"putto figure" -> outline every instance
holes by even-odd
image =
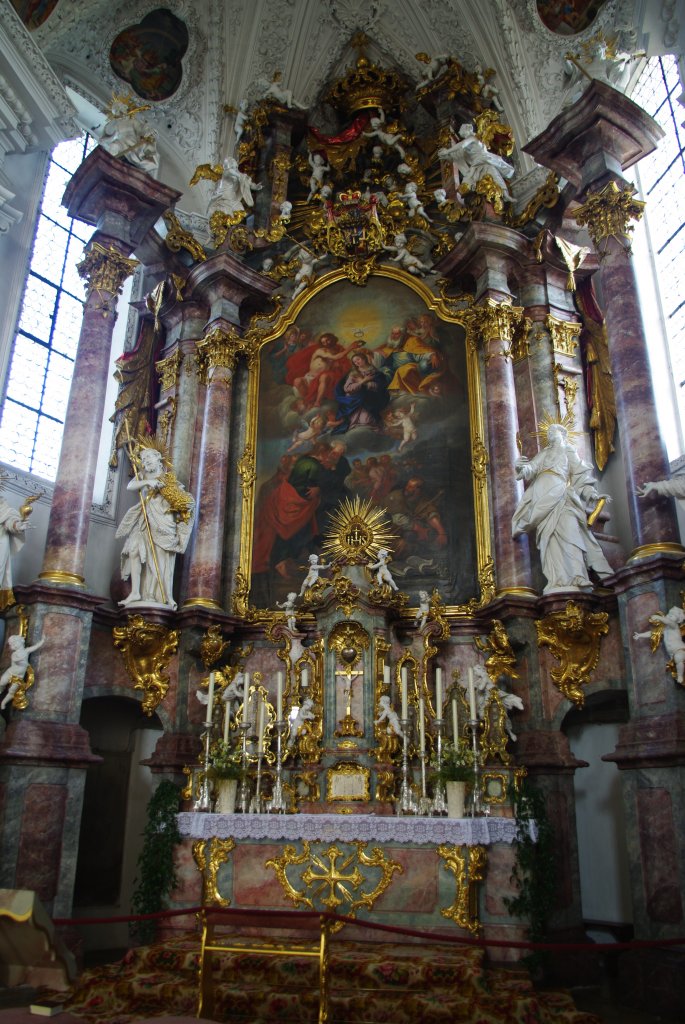
[[[420,632],[425,628],[430,612],[430,598],[428,592],[422,589],[419,593],[419,604],[415,619],[415,625]]]
[[[137,475],[129,483],[127,489],[138,493],[139,501],[124,516],[116,532],[116,538],[125,538],[121,556],[121,573],[124,580],[131,579],[131,593],[120,603],[123,607],[138,604],[155,604],[176,608],[172,592],[174,567],[177,554],[185,552],[194,520],[195,501],[176,478],[171,467],[157,448],[145,446],[146,441],[130,446],[129,454]]]
[[[299,596],[302,597],[306,590],[318,582],[320,578],[320,573],[328,567],[323,562],[319,562],[318,554],[311,554],[308,559],[309,565],[308,571],[300,589]]]
[[[401,738],[403,735],[399,718],[397,714],[390,704],[390,696],[384,695],[379,698],[380,713],[374,724],[381,725],[385,720],[387,723],[387,729],[392,731]]]
[[[547,429],[547,445],[531,461],[521,456],[515,463],[517,479],[528,481],[530,485],[519,502],[513,517],[513,537],[535,530],[535,538],[540,554],[543,572],[547,579],[544,593],[562,590],[579,590],[592,588],[588,570],[592,570],[601,578],[610,576],[613,572],[588,524],[586,507],[590,502],[596,506],[600,499],[610,500],[609,495],[600,495],[591,471],[568,442],[568,431],[562,423],[551,423]]]
[[[0,705],[0,709],[4,709],[12,700],[24,681],[29,665],[29,656],[43,646],[46,638],[42,638],[35,644],[26,648],[24,635],[18,634],[10,637],[7,642],[11,657],[10,664],[0,678],[0,694],[8,687],[8,691]]]
[[[312,698],[306,698],[300,708],[295,709],[295,713],[291,720],[290,731],[287,743],[287,748],[291,749],[294,745],[297,738],[302,731],[306,722],[314,720],[315,716],[312,711],[314,702]]]
[[[396,591],[399,589],[388,567],[390,559],[389,551],[385,548],[380,548],[378,552],[378,561],[367,566],[370,571],[376,571],[376,581],[379,586],[386,584]]]
[[[633,633],[633,640],[650,639],[652,644],[653,653],[662,641],[671,660],[674,677],[679,685],[685,686],[685,641],[683,637],[683,627],[685,623],[685,611],[681,608],[674,606],[666,614],[659,612],[652,615],[648,621],[653,627],[651,631]]]
[[[276,607],[284,610],[288,629],[292,632],[296,632],[296,614],[295,603],[298,596],[296,592],[290,592],[287,596],[286,600],[282,603],[276,602]]]
[[[438,151],[438,157],[442,160],[451,160],[456,164],[461,176],[461,182],[471,190],[475,189],[479,181],[487,175],[491,178],[501,191],[505,200],[512,201],[506,182],[514,176],[514,169],[506,160],[489,150],[476,134],[473,125],[467,122],[461,125],[459,132],[459,141],[455,140],[449,147],[444,147]]]

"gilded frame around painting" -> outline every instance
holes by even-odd
[[[465,376],[470,438],[470,467],[472,486],[473,532],[476,564],[473,568],[474,592],[465,603],[448,603],[448,612],[454,615],[469,615],[494,597],[494,587],[488,485],[485,450],[485,435],[478,337],[472,321],[466,314],[470,302],[434,294],[422,280],[394,268],[379,267],[368,280],[374,282],[384,279],[398,283],[410,291],[426,313],[434,315],[440,322],[459,326],[465,331],[464,348]],[[260,341],[259,358],[249,359],[249,369],[246,424],[242,462],[249,462],[251,470],[247,484],[243,475],[240,548],[240,561],[236,575],[237,585],[233,604],[243,602],[252,577],[255,528],[256,483],[258,478],[259,424],[259,405],[262,361],[266,346],[283,336],[311,303],[320,301],[323,293],[332,286],[347,280],[344,270],[336,270],[323,276],[294,302]],[[256,604],[258,613],[265,615],[274,602],[256,601],[251,594],[250,605]]]

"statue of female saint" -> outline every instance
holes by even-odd
[[[548,427],[546,446],[530,461],[523,456],[516,460],[516,477],[530,482],[514,513],[512,524],[514,537],[534,531],[547,584],[544,593],[562,590],[591,589],[590,568],[601,578],[610,576],[613,572],[588,524],[586,509],[589,503],[597,504],[601,496],[610,501],[609,495],[598,495],[596,482],[589,467],[581,460],[568,440],[568,431],[561,423],[553,423]]]
[[[195,507],[194,499],[177,480],[171,468],[166,466],[161,451],[140,444],[138,455],[131,453],[134,464],[139,460],[140,470],[129,483],[127,489],[138,493],[139,502],[126,512],[116,532],[116,538],[126,537],[121,556],[121,572],[123,579],[131,579],[131,593],[119,604],[126,606],[137,604],[160,604],[176,609],[172,591],[176,555],[185,552],[193,523]]]

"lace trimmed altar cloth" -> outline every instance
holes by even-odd
[[[183,812],[176,815],[180,834],[194,839],[229,838],[240,840],[298,840],[355,842],[353,841],[425,844],[436,845],[444,843],[471,846],[515,842],[517,835],[517,825],[515,819],[499,817],[483,817],[455,819],[435,817],[321,814],[221,814],[198,812]],[[537,829],[531,823],[530,832],[533,839],[537,839]]]

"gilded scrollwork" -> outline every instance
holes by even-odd
[[[198,840],[193,843],[192,850],[194,859],[202,880],[202,907],[213,906],[226,907],[230,906],[230,899],[221,895],[218,889],[218,872],[221,865],[227,862],[229,854],[235,847],[235,842],[232,838],[222,839],[214,837],[209,840]]]
[[[551,670],[552,680],[563,696],[582,708],[584,704],[584,694],[581,688],[589,682],[591,674],[599,662],[601,637],[608,633],[608,614],[604,612],[593,613],[586,611],[574,601],[568,601],[564,610],[552,613],[536,623],[538,647],[548,647],[560,664]]]
[[[164,240],[167,247],[170,251],[176,253],[183,249],[187,251],[195,262],[205,261],[207,257],[203,246],[192,233],[183,228],[173,211],[169,210],[162,215],[168,230]]]
[[[474,642],[477,648],[486,655],[485,668],[494,685],[503,674],[513,678],[519,678],[519,673],[515,672],[516,658],[505,628],[501,620],[493,619],[491,632],[486,639],[475,637]]]
[[[181,365],[183,361],[183,354],[180,349],[176,349],[170,356],[156,362],[155,367],[157,372],[160,385],[160,391],[162,392],[174,389],[178,386]]]
[[[451,846],[443,844],[438,847],[437,853],[443,862],[443,867],[454,874],[456,882],[456,892],[454,901],[449,907],[440,909],[441,915],[452,921],[458,926],[474,934],[478,933],[481,927],[478,915],[478,883],[482,881],[487,863],[486,849],[481,846]]]
[[[472,450],[472,472],[477,486],[481,491],[486,481],[487,473],[487,467],[489,463],[489,459],[487,450],[480,437],[476,436],[473,441]]]
[[[570,357],[575,356],[582,325],[578,322],[562,320],[550,314],[545,317],[545,324],[549,331],[553,351]]]
[[[83,260],[78,264],[77,269],[79,276],[87,282],[87,293],[89,297],[92,292],[107,293],[112,297],[121,294],[125,280],[140,265],[137,260],[126,257],[112,245],[107,248],[96,242],[92,242],[88,248]]]
[[[241,485],[243,496],[253,488],[256,478],[255,457],[254,446],[249,442],[245,448],[241,457],[238,461],[237,466],[238,473],[241,479]]]
[[[113,627],[113,645],[122,652],[127,672],[135,688],[143,691],[142,709],[146,715],[151,716],[168,691],[170,679],[165,673],[168,663],[177,650],[180,636],[180,630],[172,630],[160,624],[148,622],[140,614],[130,616],[126,626]]]
[[[600,259],[606,256],[610,237],[614,238],[628,256],[631,252],[630,237],[635,226],[630,222],[641,220],[646,203],[634,198],[637,191],[634,186],[627,183],[621,188],[612,180],[600,191],[587,193],[585,202],[574,211],[574,216],[578,225],[587,227]]]

